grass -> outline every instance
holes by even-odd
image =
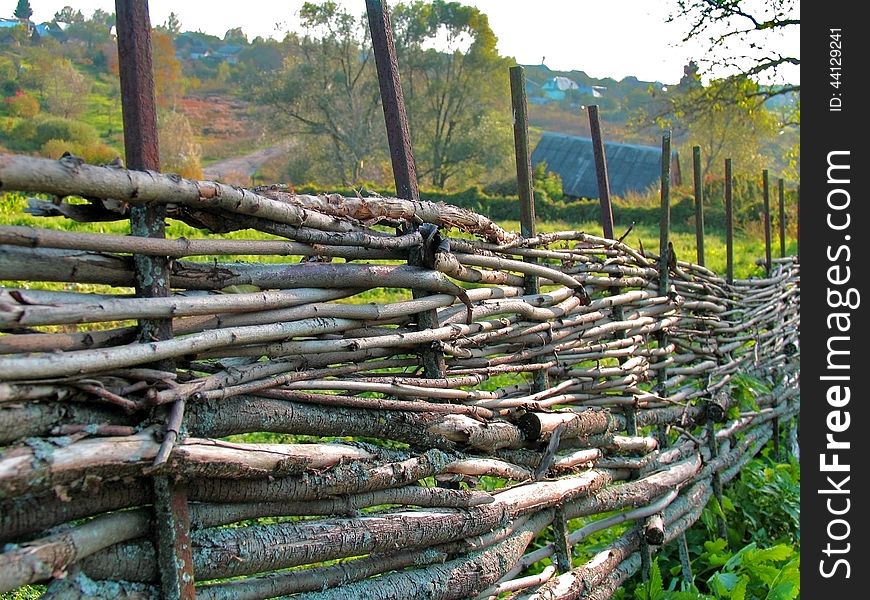
[[[24,212],[27,202],[27,195],[11,192],[0,196],[0,223],[71,231],[129,235],[129,224],[127,220],[99,223],[78,223],[67,219],[36,217]],[[734,276],[739,278],[762,277],[764,269],[755,262],[764,257],[764,242],[758,232],[737,230],[734,241]],[[726,267],[725,237],[723,232],[713,231],[705,235],[705,266],[724,275]],[[625,239],[626,243],[635,248],[642,246],[649,253],[658,254],[659,236],[658,227],[640,224],[635,226]],[[676,226],[670,236],[679,260],[696,261],[695,232]],[[538,233],[571,230],[577,230],[601,235],[601,226],[594,222],[568,223],[561,220],[537,223]],[[405,291],[379,288],[354,297],[360,302],[385,302],[410,297]],[[178,221],[170,220],[167,225],[167,237],[203,238],[216,236]],[[285,257],[269,255],[265,256],[227,256],[217,258],[222,261],[283,262]],[[281,239],[257,231],[243,230],[220,235],[228,239]],[[15,284],[46,289],[68,289],[70,284],[22,282]],[[503,221],[498,224],[511,231],[520,231],[519,221]],[[795,254],[797,245],[792,238],[787,245],[787,252]],[[617,225],[617,236],[622,236],[628,227]],[[193,257],[189,260],[210,261],[211,257]],[[778,256],[778,241],[774,241],[774,256]]]

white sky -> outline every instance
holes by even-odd
[[[519,64],[539,64],[543,57],[548,67],[557,70],[581,70],[593,77],[612,77],[618,80],[630,75],[645,81],[677,82],[690,58],[703,56],[705,48],[701,44],[685,45],[680,43],[686,25],[665,22],[668,13],[677,4],[675,0],[462,0],[465,4],[478,6],[489,18],[490,24],[498,39],[498,47],[501,54],[514,57]],[[222,37],[229,28],[240,27],[252,39],[257,36],[282,38],[283,32],[298,25],[298,11],[304,0],[247,0],[243,2],[223,0],[150,0],[149,7],[152,25],[164,24],[170,12],[178,14],[183,30],[201,31]],[[114,0],[31,0],[34,22],[48,21],[67,4],[81,11],[88,18],[96,7],[114,13]],[[782,41],[784,50],[799,57],[799,37],[796,30],[791,38]],[[365,11],[365,0],[338,0],[341,4],[362,15]],[[17,0],[0,0],[0,16],[12,16]],[[785,74],[786,81],[799,84],[799,69],[795,68]]]

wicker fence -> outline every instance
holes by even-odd
[[[43,194],[30,200],[29,212],[84,221],[128,219],[131,206],[165,204],[169,216],[215,233],[257,230],[273,239],[155,239],[0,226],[0,279],[15,285],[0,292],[0,461],[0,592],[47,581],[47,597],[158,598],[180,588],[199,598],[473,598],[607,598],[661,544],[668,544],[699,518],[704,505],[798,410],[799,265],[794,258],[775,259],[767,277],[729,282],[699,265],[669,260],[663,294],[659,260],[623,243],[573,231],[525,237],[505,231],[483,216],[447,205],[382,198],[292,195],[278,188],[247,190],[149,172],[86,165],[73,157],[51,160],[0,154],[0,189]],[[141,297],[129,292],[141,256],[169,256],[170,297]],[[585,561],[584,541],[592,532],[630,525],[606,550]],[[134,320],[171,320],[171,339],[140,339]],[[39,281],[101,285],[104,293],[38,290]],[[739,404],[734,389],[763,381],[752,402]],[[421,357],[443,363],[441,378],[423,370]],[[400,235],[390,228],[417,223]],[[540,293],[524,293],[536,279]]]

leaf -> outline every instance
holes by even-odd
[[[777,562],[785,560],[793,556],[795,552],[794,549],[784,544],[780,544],[770,548],[759,550],[753,555],[753,561],[757,563],[773,562]]]
[[[649,600],[658,600],[664,597],[664,591],[662,577],[658,561],[657,559],[653,561],[651,568],[649,586],[650,593],[649,594]]]
[[[707,580],[711,589],[720,597],[727,597],[737,585],[740,579],[737,574],[730,572],[721,572],[715,574]]]
[[[745,600],[748,586],[750,580],[748,576],[744,575],[739,578],[739,580],[732,591],[729,600]]]
[[[800,589],[799,586],[791,582],[781,582],[773,587],[768,593],[765,600],[793,600],[798,597]]]
[[[744,559],[747,555],[751,556],[755,552],[757,548],[756,544],[753,542],[742,548],[729,559],[724,565],[724,570],[735,570],[738,566],[742,564]]]

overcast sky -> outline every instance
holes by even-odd
[[[518,0],[460,0],[465,4],[474,5],[487,15],[498,40],[500,54],[514,57],[521,64],[538,64],[543,60],[550,68],[558,70],[581,70],[593,77],[612,77],[618,80],[630,75],[646,81],[677,82],[688,60],[704,55],[705,48],[698,44],[680,44],[686,24],[667,23],[666,19],[677,0],[537,0],[533,2]],[[251,40],[257,36],[282,38],[284,32],[297,26],[299,9],[304,0],[150,0],[149,4],[152,26],[165,23],[171,11],[179,16],[183,30],[201,31],[222,37],[229,28],[241,27]],[[34,13],[32,20],[40,22],[49,20],[67,4],[90,16],[96,7],[114,13],[115,0],[30,0]],[[799,56],[799,37],[796,30],[790,39],[780,40],[786,51]],[[365,0],[338,0],[341,4],[362,15],[365,10]],[[0,0],[10,17],[18,0]],[[789,82],[799,83],[799,71],[796,67],[785,75]]]

